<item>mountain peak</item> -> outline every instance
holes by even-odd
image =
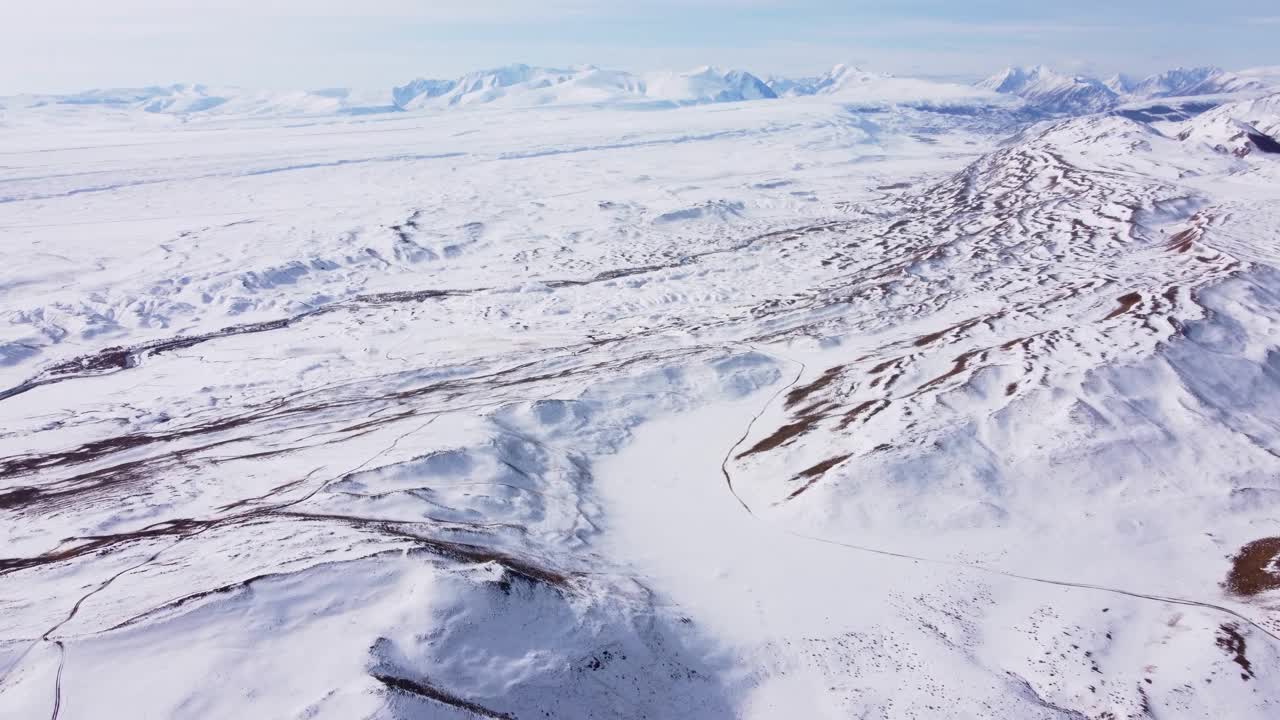
[[[1034,107],[1050,114],[1085,114],[1104,111],[1118,104],[1119,96],[1115,90],[1094,79],[1081,76],[1060,74],[1042,63],[1028,67],[1010,67],[978,83],[978,87],[999,93],[1020,96]]]

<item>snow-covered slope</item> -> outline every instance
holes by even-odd
[[[1177,137],[1185,142],[1203,144],[1216,150],[1241,156],[1254,152],[1276,155],[1280,155],[1280,94],[1273,94],[1259,99],[1229,103],[1209,111],[1188,122]]]
[[[1255,81],[1260,83],[1267,88],[1280,92],[1280,65],[1273,66],[1256,67],[1237,71],[1234,74],[1248,81]]]

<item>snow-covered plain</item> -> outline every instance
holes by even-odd
[[[631,80],[585,70],[571,80],[573,104],[478,102],[433,112],[428,80],[400,93],[424,111],[350,115],[341,92],[299,116],[260,107],[197,116],[134,107],[6,105],[0,150],[0,717],[29,718],[735,718],[1275,718],[1280,710],[1280,168],[1277,97],[1240,99],[1183,122],[1147,124],[1122,113],[1039,121],[996,92],[836,70],[820,88],[756,102],[595,103]],[[704,71],[645,80],[645,93],[715,98],[727,76]]]

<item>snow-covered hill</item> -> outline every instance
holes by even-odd
[[[1203,144],[1217,151],[1242,156],[1255,152],[1276,155],[1280,162],[1280,94],[1273,94],[1259,99],[1229,103],[1208,111],[1185,124],[1177,137],[1184,142]]]

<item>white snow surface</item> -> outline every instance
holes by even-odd
[[[182,122],[145,104],[192,105],[221,91],[181,88],[97,97],[91,106],[6,104],[0,158],[0,718],[1276,718],[1280,703],[1280,156],[1256,139],[1241,153],[1240,124],[1269,137],[1280,125],[1275,97],[1235,102],[1176,125],[1105,114],[1020,125],[1013,101],[969,88],[945,90],[841,68],[821,90],[765,102],[698,102],[763,93],[748,77],[709,69],[641,81],[653,104],[596,102],[641,91],[635,78],[606,71],[519,69],[403,86],[390,100],[404,107],[469,106],[456,112],[341,113],[366,101],[335,91],[312,118],[247,111]]]

